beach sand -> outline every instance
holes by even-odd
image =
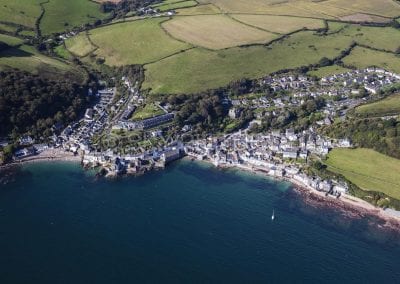
[[[2,168],[6,168],[11,167],[17,165],[21,165],[26,163],[30,163],[48,161],[62,161],[81,162],[82,159],[80,155],[76,155],[71,152],[68,152],[62,149],[47,149],[42,152],[36,155],[32,156],[9,163],[0,167],[0,169]]]

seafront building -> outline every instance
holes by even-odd
[[[206,139],[190,142],[185,145],[185,152],[190,156],[196,159],[203,160],[208,160],[218,167],[238,167],[250,170],[264,172],[271,176],[279,178],[285,178],[316,190],[338,195],[347,192],[347,186],[344,182],[340,183],[336,181],[328,180],[323,180],[317,177],[308,177],[302,170],[302,166],[307,160],[310,155],[317,157],[323,157],[328,153],[330,149],[338,147],[351,147],[351,143],[347,139],[335,141],[316,134],[312,128],[297,134],[290,130],[285,133],[278,131],[272,131],[266,134],[261,134],[251,135],[244,131],[239,132],[221,137],[211,137]],[[300,145],[294,148],[293,145]]]
[[[326,97],[327,104],[319,111],[325,116],[306,130],[299,132],[289,128],[284,131],[277,129],[265,133],[253,135],[244,130],[218,137],[212,136],[184,144],[180,142],[165,142],[164,146],[138,152],[127,149],[125,154],[117,153],[110,149],[98,153],[93,146],[93,137],[119,129],[126,131],[139,130],[147,132],[153,137],[162,137],[162,132],[159,127],[172,121],[175,114],[168,111],[168,106],[159,106],[165,114],[133,122],[130,118],[137,108],[145,104],[145,97],[141,95],[137,87],[137,83],[133,84],[125,77],[121,79],[129,94],[115,101],[116,88],[107,88],[96,93],[97,103],[92,107],[87,109],[84,116],[79,122],[69,125],[57,135],[53,136],[51,147],[59,147],[80,155],[85,166],[102,166],[112,175],[127,173],[142,173],[155,168],[163,168],[167,164],[186,155],[196,159],[208,160],[218,167],[233,166],[260,171],[275,177],[289,179],[293,182],[317,190],[341,195],[347,191],[347,185],[342,182],[307,176],[303,167],[311,157],[316,160],[325,157],[331,149],[339,147],[351,147],[352,143],[348,139],[334,140],[319,134],[317,130],[320,125],[330,125],[337,117],[344,118],[348,110],[366,102],[366,98],[357,96],[363,90],[372,95],[378,94],[381,89],[400,82],[400,75],[377,68],[368,68],[363,70],[355,70],[325,77],[318,81],[302,75],[279,75],[263,77],[259,82],[261,86],[266,86],[274,92],[284,91],[280,97],[259,96],[250,100],[245,97],[232,99],[228,97],[224,100],[224,105],[230,105],[229,117],[234,120],[239,117],[243,108],[258,109],[257,118],[267,115],[277,116],[287,108],[301,106],[308,97]],[[44,151],[44,146],[33,147],[33,138],[23,136],[20,140],[21,148],[14,153],[16,161]],[[181,129],[181,134],[191,131],[192,126],[188,124]],[[88,94],[92,97],[93,93],[90,89]],[[251,123],[260,123],[257,119]]]

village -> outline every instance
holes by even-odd
[[[80,121],[66,127],[59,135],[55,134],[49,144],[35,144],[32,138],[24,137],[20,139],[21,148],[14,155],[15,161],[21,161],[49,149],[62,149],[76,155],[84,167],[100,167],[102,174],[110,177],[125,174],[141,174],[154,169],[162,169],[169,163],[187,155],[193,159],[209,161],[218,167],[236,167],[253,171],[258,171],[279,179],[286,179],[296,184],[337,197],[348,192],[348,185],[343,181],[329,179],[325,180],[317,176],[308,176],[304,170],[308,161],[323,159],[331,149],[353,147],[348,139],[336,140],[322,136],[318,131],[319,126],[332,123],[337,118],[344,119],[346,112],[378,95],[381,90],[400,81],[400,75],[374,68],[368,68],[364,70],[356,70],[323,78],[317,81],[303,75],[278,75],[265,77],[260,80],[261,85],[266,86],[273,92],[282,95],[269,97],[262,95],[249,99],[244,96],[240,98],[232,98],[227,95],[226,102],[230,105],[229,114],[230,119],[236,119],[244,107],[261,110],[247,128],[233,133],[206,137],[182,143],[178,137],[190,130],[190,125],[185,126],[174,141],[166,141],[162,146],[140,151],[126,151],[122,153],[111,147],[102,151],[97,151],[94,146],[94,137],[101,133],[109,134],[115,130],[132,131],[139,129],[152,135],[163,136],[162,125],[173,122],[175,113],[168,111],[168,107],[159,106],[162,114],[140,120],[131,120],[130,118],[136,110],[146,104],[146,98],[141,95],[136,83],[131,83],[125,76],[121,79],[127,90],[127,94],[116,100],[116,88],[106,88],[94,94],[90,89],[88,96],[96,96],[96,105],[87,109],[84,116]],[[249,129],[251,125],[259,123],[259,115],[277,115],[286,108],[302,105],[307,97],[322,97],[326,99],[326,103],[320,111],[323,115],[319,121],[305,130],[298,132],[291,128],[284,130],[273,130],[262,133],[251,133]]]
[[[296,133],[291,129],[287,129],[284,133],[278,130],[265,134],[250,135],[245,131],[241,131],[221,137],[214,137],[189,143],[185,146],[185,153],[189,156],[199,160],[207,160],[213,163],[217,167],[238,167],[246,170],[263,172],[270,176],[281,179],[285,179],[299,183],[303,186],[338,196],[347,192],[348,188],[346,183],[333,180],[323,180],[318,177],[307,176],[302,170],[303,167],[311,157],[316,158],[321,158],[327,155],[330,149],[338,147],[347,148],[352,146],[349,140],[345,139],[336,141],[321,136],[316,133],[313,128],[301,133]]]
[[[272,93],[277,94],[275,97],[268,97],[262,94],[255,96],[249,99],[248,96],[242,96],[230,99],[231,108],[229,114],[233,118],[237,118],[243,108],[250,108],[256,110],[256,117],[260,118],[266,115],[272,115],[276,116],[285,109],[302,105],[307,98],[322,98],[326,101],[326,105],[323,110],[323,118],[316,123],[320,125],[327,124],[331,124],[336,117],[344,119],[347,112],[357,106],[368,101],[378,95],[380,90],[397,83],[400,82],[400,75],[377,68],[370,67],[363,70],[353,70],[345,73],[328,76],[316,81],[309,77],[302,75],[290,75],[286,76],[278,75],[266,77],[260,80],[260,86],[266,86]]]

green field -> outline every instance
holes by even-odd
[[[4,34],[0,34],[0,42],[6,43],[6,44],[10,46],[14,46],[22,44],[24,41],[21,39],[16,37],[10,36]]]
[[[164,0],[159,3],[152,5],[152,7],[157,7],[165,5],[173,4],[179,2],[183,2],[186,0]]]
[[[360,106],[355,109],[356,114],[359,114],[369,116],[379,116],[396,115],[400,114],[400,94],[396,94],[388,97],[382,100],[372,103]]]
[[[70,0],[66,1],[62,0],[50,0],[46,4],[44,0],[0,0],[0,17],[1,21],[17,24],[31,28],[35,28],[35,23],[41,13],[40,3],[44,3],[43,5],[45,12],[40,24],[40,27],[42,34],[47,35],[56,32],[61,32],[67,29],[75,26],[79,26],[86,23],[93,22],[97,19],[105,18],[107,15],[100,12],[99,4],[88,0]]]
[[[65,45],[58,45],[54,50],[54,51],[57,55],[58,56],[62,58],[67,60],[71,60],[73,59],[73,55],[63,46]]]
[[[204,15],[217,14],[221,14],[221,11],[215,6],[211,4],[207,4],[203,5],[198,5],[194,7],[182,9],[177,10],[177,15]]]
[[[144,64],[146,69],[145,88],[150,88],[154,94],[191,92],[197,92],[226,85],[231,81],[243,78],[257,78],[272,72],[318,63],[322,57],[334,58],[338,56],[354,42],[377,49],[395,51],[400,41],[400,31],[389,27],[381,28],[329,22],[332,32],[326,35],[318,34],[313,31],[302,31],[291,35],[268,46],[256,45],[241,48],[234,46],[271,40],[277,35],[240,23],[224,15],[199,15],[195,16],[176,16],[171,20],[164,18],[157,18],[119,23],[91,30],[89,36],[92,42],[99,47],[94,53],[99,57],[104,58],[107,65],[116,66],[131,64]],[[391,53],[358,47],[343,59],[344,63],[355,68],[363,68],[374,65],[398,72],[400,71],[400,58]],[[66,42],[67,48],[75,54],[83,56],[95,48],[82,34]],[[286,31],[303,26],[307,23],[309,28],[323,27],[320,20],[298,18],[297,22],[291,18]],[[283,32],[272,19],[285,19],[291,17],[252,17],[240,15],[236,16],[238,20],[250,19],[268,23],[275,32]],[[324,76],[348,70],[333,66],[311,72],[314,76]]]
[[[42,0],[12,0],[14,1],[6,0],[0,0],[0,17],[1,21],[13,23],[33,28],[35,27],[35,20],[40,16],[41,10],[39,4]]]
[[[70,0],[66,1],[62,0],[50,0],[48,3],[44,4],[45,12],[44,16],[41,22],[40,28],[43,34],[49,34],[57,32],[62,32],[67,28],[71,28],[75,26],[79,26],[85,23],[94,22],[95,20],[105,18],[106,14],[101,13],[99,8],[99,4],[93,2],[88,0]]]
[[[72,53],[78,56],[82,57],[88,55],[88,54],[96,49],[96,47],[92,45],[88,38],[88,37],[85,32],[81,32],[83,33],[80,33],[76,36],[65,41],[66,48]]]
[[[244,25],[224,15],[197,15],[199,16],[176,17],[173,19],[165,22],[161,25],[167,32],[175,38],[194,45],[211,49],[219,49],[255,43],[265,43],[277,37],[277,35],[255,28]]]
[[[165,11],[178,9],[183,8],[196,6],[198,4],[197,2],[192,0],[187,0],[189,1],[181,1],[172,3],[168,3],[161,5],[154,6],[162,12]]]
[[[400,199],[400,181],[399,177],[400,169],[400,160],[389,157],[369,149],[334,149],[329,154],[326,163],[328,165],[328,169],[336,173],[341,174],[353,183],[360,187],[361,189],[369,191],[377,191],[382,192],[393,198]]]
[[[0,31],[8,32],[13,33],[15,33],[17,29],[17,27],[13,26],[0,23]]]
[[[59,76],[67,76],[76,80],[82,80],[83,76],[82,72],[65,62],[40,54],[34,47],[23,44],[21,39],[0,34],[0,41],[4,42],[11,46],[11,47],[0,52],[0,70],[5,70],[11,68],[15,68],[36,74],[40,74],[52,78],[56,78]]]
[[[274,43],[268,47],[260,46],[254,46],[243,48],[232,48],[219,51],[211,51],[203,49],[193,49],[188,51],[145,66],[146,72],[146,78],[143,87],[152,89],[152,93],[168,93],[197,92],[225,85],[231,81],[243,78],[256,78],[287,68],[293,68],[316,63],[323,57],[333,58],[339,55],[341,51],[351,44],[352,39],[348,37],[342,37],[338,34],[328,37],[318,36],[308,31],[295,34],[288,38]]]
[[[235,14],[235,13],[258,14],[283,15],[298,16],[303,17],[326,18],[333,18],[326,14],[322,14],[318,11],[306,8],[301,5],[296,5],[296,1],[290,0],[285,1],[279,0],[238,0],[234,1],[230,0],[199,0],[198,2],[202,4],[206,4],[211,3],[218,7],[222,11],[226,13],[230,13]],[[298,1],[303,5],[304,1]]]
[[[261,15],[256,15],[238,14],[231,16],[235,19],[246,24],[253,26],[269,31],[282,34],[286,34],[298,30],[305,28],[310,29],[317,29],[326,27],[322,20],[306,18],[290,17],[281,16]]]
[[[390,53],[382,52],[377,51],[360,47],[356,47],[351,53],[350,55],[345,57],[343,61],[345,65],[360,68],[366,68],[371,66],[375,66],[384,68],[393,72],[400,73],[400,57]]]
[[[344,73],[348,71],[350,71],[351,70],[337,65],[331,65],[333,66],[328,66],[319,68],[308,72],[308,75],[313,76],[315,76],[319,78],[325,77],[331,75]]]
[[[163,114],[164,112],[161,108],[156,105],[152,103],[148,103],[150,104],[147,104],[143,107],[136,110],[131,118],[133,120],[141,120],[153,117],[159,115]]]
[[[34,37],[36,34],[36,32],[32,30],[22,30],[24,31],[20,31],[18,34],[18,35],[23,36]]]
[[[285,15],[302,16],[327,19],[332,18],[337,18],[349,15],[358,14],[374,15],[388,17],[396,17],[400,15],[400,7],[396,1],[388,0],[327,0],[323,1],[307,0],[302,1],[292,0],[199,0],[198,2],[202,4],[212,3],[225,12],[230,13],[266,14]]]
[[[388,28],[372,27],[363,27],[356,25],[349,26],[341,33],[343,36],[352,37],[354,41],[360,44],[379,49],[386,50],[393,52],[396,51],[400,44],[400,30],[389,27]]]
[[[173,39],[170,37],[161,29],[160,24],[166,18],[155,18],[151,19],[115,24],[92,30],[89,32],[89,36],[93,43],[99,47],[95,52],[95,54],[106,59],[106,64],[116,66],[131,64],[141,64],[159,60],[162,58],[192,47],[190,45]],[[68,42],[69,48],[75,48],[69,44],[70,40]]]
[[[291,69],[318,63],[323,56],[332,59],[338,56],[354,42],[369,48],[357,47],[343,59],[344,64],[356,68],[377,66],[400,73],[400,57],[395,55],[400,43],[400,30],[389,27],[373,27],[335,22],[343,17],[351,21],[372,20],[380,21],[400,16],[400,5],[392,0],[327,0],[323,1],[303,0],[204,0],[194,1],[166,0],[154,6],[162,10],[180,8],[177,15],[170,17],[156,17],[143,20],[138,19],[109,25],[88,31],[88,37],[82,33],[66,41],[66,48],[87,63],[100,62],[91,59],[88,54],[92,53],[99,58],[103,58],[108,66],[119,66],[133,64],[144,64],[146,77],[143,86],[151,90],[152,94],[187,93],[197,92],[226,85],[231,81],[243,78],[257,78],[284,69]],[[40,25],[43,34],[47,34],[83,24],[108,16],[99,12],[99,4],[86,0],[50,0],[44,5],[45,13]],[[0,13],[5,22],[19,23],[32,28],[36,19],[40,14],[38,7],[39,0],[20,0],[10,1],[0,0],[0,4],[4,6]],[[309,73],[320,77],[348,70],[337,66],[328,66]],[[328,20],[329,31],[325,34],[312,31],[301,31],[276,40],[281,36],[303,28],[318,29],[325,27],[325,22],[321,20]],[[57,48],[55,52],[64,58],[71,58],[64,48]],[[197,7],[181,8],[188,5],[195,5],[198,1]],[[3,29],[9,29],[10,25],[5,25]],[[271,41],[275,41],[268,45],[262,45]]]

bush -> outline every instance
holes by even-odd
[[[324,57],[320,59],[319,63],[320,67],[324,67],[329,66],[333,64],[332,60],[331,60],[326,57]]]

